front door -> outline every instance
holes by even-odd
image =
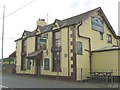
[[[54,71],[58,71],[60,68],[60,52],[53,52],[53,69]]]
[[[36,59],[36,76],[39,77],[40,77],[40,59]]]

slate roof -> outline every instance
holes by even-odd
[[[48,24],[50,25],[43,26],[45,27],[38,25],[36,30],[39,29],[37,30],[41,30],[39,31],[43,33],[51,31],[53,24]]]
[[[80,14],[76,16],[71,17],[67,19],[61,20],[67,23],[66,24],[65,26],[70,26],[71,25],[80,23],[82,21],[93,14],[93,13],[98,12],[99,12],[102,17],[106,23],[109,29],[114,36],[115,37],[117,38],[117,36],[111,25],[108,20],[103,11],[100,6],[99,8],[98,6],[98,8],[88,11],[84,13]]]
[[[58,23],[59,26],[60,26],[60,28],[67,27],[67,26],[74,25],[80,23],[82,19],[84,19],[93,13],[93,12],[96,12],[101,7],[92,10],[79,15],[75,16],[63,20],[55,19],[55,22],[51,24],[48,25],[45,25],[43,28],[42,26],[37,26],[40,27],[39,29],[41,29],[45,33],[45,32],[51,31],[51,28],[52,28],[53,24],[56,22]],[[45,29],[46,31],[44,31]],[[45,27],[45,28],[44,27]]]
[[[106,47],[94,50],[91,52],[95,52],[106,51],[119,50],[120,50],[120,47],[116,46],[112,46],[110,47]]]
[[[94,13],[92,12],[98,9],[97,7],[97,9],[89,11],[79,15],[71,17],[67,19],[62,20],[67,23],[66,24],[65,26],[68,26],[80,23],[81,21],[87,17],[92,13]]]
[[[66,21],[62,21],[58,19],[55,19],[55,22],[53,23],[57,22],[60,27],[61,28],[65,26],[66,26],[67,22],[66,24]]]
[[[38,25],[37,28],[40,32],[43,32],[45,29],[45,27]]]
[[[30,37],[35,35],[35,33],[33,32],[29,32],[31,31],[24,30],[23,34],[25,33],[27,39],[27,37]],[[22,39],[22,37],[21,37],[16,40],[15,41],[15,42]],[[22,35],[22,36],[23,36],[23,35]]]
[[[9,59],[11,57],[14,57],[15,59],[16,55],[16,51],[15,51],[9,55]]]
[[[59,20],[59,19],[57,19],[55,20],[62,29],[62,27],[66,27],[71,25],[79,24],[82,21],[96,12],[99,12],[102,17],[106,23],[110,31],[111,31],[112,34],[114,35],[114,37],[116,37],[117,38],[117,36],[114,30],[113,29],[106,16],[105,15],[102,9],[101,9],[101,7],[99,7],[94,9],[78,15],[76,16],[71,17],[63,20]],[[50,26],[50,28],[52,27],[52,24],[48,26]],[[47,25],[45,27],[47,27]],[[54,23],[53,23],[54,24]],[[49,27],[48,27],[49,28]],[[50,30],[50,29],[49,30]]]
[[[50,32],[53,26],[53,25],[56,21],[60,27],[61,28],[66,27],[71,25],[75,25],[78,24],[85,19],[93,14],[93,13],[98,12],[99,12],[102,17],[106,23],[109,29],[114,36],[114,37],[118,38],[116,34],[108,20],[101,8],[102,7],[97,7],[99,8],[96,8],[92,10],[86,12],[78,15],[76,16],[71,17],[63,20],[56,19],[54,23],[51,24],[43,26],[44,27],[40,26],[37,26],[37,30],[39,28],[41,32],[42,30],[42,33],[49,32]],[[30,37],[28,36],[32,36],[35,34],[33,32],[25,31],[27,36]]]
[[[24,33],[26,34],[26,37],[29,37],[34,35],[34,32],[26,31],[25,29]]]

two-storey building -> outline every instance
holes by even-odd
[[[81,14],[76,16],[61,20],[56,19],[52,24],[47,25],[47,24],[43,19],[39,19],[37,22],[37,29],[31,32],[29,31],[24,31],[22,37],[16,40],[16,61],[17,59],[16,66],[16,73],[27,74],[34,74],[40,76],[56,76],[59,74],[60,77],[72,78],[74,80],[78,80],[85,79],[90,76],[90,72],[92,72],[95,68],[112,69],[112,64],[110,64],[110,66],[103,68],[102,64],[106,65],[106,64],[110,62],[106,62],[105,55],[102,59],[102,54],[99,55],[95,53],[105,49],[107,53],[106,47],[109,51],[112,50],[120,50],[118,46],[118,38],[108,20],[104,13],[100,7],[99,7],[95,9]],[[116,52],[115,60],[111,60],[111,62],[110,63],[115,61],[114,66],[118,64],[117,54]],[[117,65],[114,69],[118,70]],[[86,69],[88,69],[84,72],[81,71]],[[102,60],[100,64],[100,57]],[[82,72],[82,77],[81,78],[81,74]],[[108,57],[110,53],[108,53]]]

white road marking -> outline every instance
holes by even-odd
[[[8,87],[1,85],[0,86],[2,88],[8,88]]]

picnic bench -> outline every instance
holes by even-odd
[[[112,76],[112,72],[91,72],[90,75],[90,81],[101,82],[101,83],[105,82],[108,83],[106,82],[111,82]]]

